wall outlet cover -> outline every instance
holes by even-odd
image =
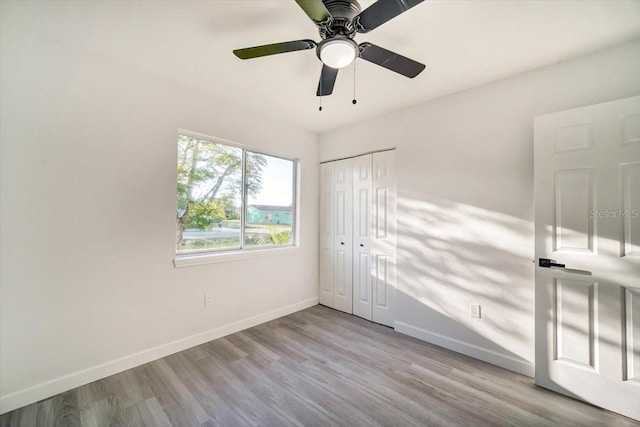
[[[472,303],[470,305],[470,312],[471,316],[477,318],[481,318],[481,308],[480,304]]]

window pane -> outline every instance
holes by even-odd
[[[177,222],[176,229],[178,253],[237,248],[241,248],[241,217],[242,153],[241,149],[187,136],[179,135],[178,140],[177,190]]]
[[[294,161],[252,152],[246,152],[247,198],[245,237],[245,246],[260,246],[292,244],[293,240],[292,232],[293,228],[293,202],[294,174]]]

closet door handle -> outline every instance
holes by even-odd
[[[340,242],[341,245],[344,245],[344,242]]]
[[[358,246],[363,247],[364,247],[364,243],[363,245],[362,243]]]

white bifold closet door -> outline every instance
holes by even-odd
[[[334,162],[335,173],[334,178],[334,249],[333,253],[334,273],[334,303],[333,308],[349,313],[353,312],[352,302],[353,298],[352,252],[353,248],[353,188],[352,169],[353,159],[345,159]]]
[[[395,319],[393,311],[396,285],[396,208],[395,151],[385,151],[321,165],[321,202],[322,216],[320,226],[320,303],[392,327]]]
[[[372,321],[389,326],[394,326],[395,316],[394,312],[396,288],[396,189],[395,160],[395,151],[386,151],[373,154],[372,182],[371,251],[372,302]]]
[[[333,162],[321,164],[320,177],[320,219],[319,278],[320,285],[319,290],[319,303],[330,307],[334,307],[334,283],[333,279],[334,271],[333,253],[334,249],[334,229],[333,198],[334,178],[335,170]]]
[[[372,181],[371,177],[372,167],[372,154],[353,158],[353,201],[354,219],[353,236],[354,246],[353,269],[353,314],[372,321],[372,293],[371,248],[371,209],[372,205],[371,198]]]

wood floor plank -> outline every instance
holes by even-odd
[[[136,405],[140,417],[144,424],[148,426],[169,427],[172,425],[156,398],[152,397]]]
[[[70,427],[82,425],[80,418],[80,411],[78,407],[77,394],[77,390],[73,390],[62,393],[44,401],[36,403],[38,406],[36,420],[36,425],[41,426],[66,426]]]
[[[4,416],[0,416],[0,427],[18,427],[22,426],[27,427],[35,427],[37,420],[37,404],[32,404],[34,405],[29,405],[9,413]]]
[[[640,426],[632,420],[535,386],[531,379],[395,332],[390,328],[320,306],[315,306],[80,387],[0,416],[0,427],[67,426],[147,426],[174,427],[207,426],[211,427],[308,426],[328,427],[415,426],[457,427],[462,426],[576,426]]]
[[[173,425],[198,425],[206,422],[209,418],[190,392],[164,359],[160,359],[145,365],[146,369],[145,373],[160,405],[167,416]]]
[[[273,362],[279,360],[280,356],[266,348],[258,342],[251,339],[247,334],[240,332],[227,337],[228,340],[247,353],[250,357],[263,359],[268,362]]]
[[[207,378],[214,386],[216,391],[222,400],[228,406],[234,409],[239,415],[238,423],[246,424],[254,426],[265,425],[290,425],[290,423],[278,413],[270,408],[267,404],[257,396],[248,383],[242,381],[234,370],[230,368],[232,362],[225,361],[224,357],[218,357],[215,354],[208,358],[199,360],[197,366],[200,374]]]
[[[231,426],[240,424],[237,419],[243,415],[225,402],[216,390],[218,388],[218,382],[212,381],[207,375],[203,375],[198,369],[198,362],[203,359],[194,354],[188,354],[182,352],[173,355],[167,358],[167,362],[186,386],[203,409],[209,416],[212,423],[219,426]],[[244,420],[246,425],[250,425],[249,420]],[[194,356],[193,360],[188,356]]]
[[[303,365],[296,366],[289,364],[275,363],[265,370],[265,374],[280,384],[293,395],[296,395],[311,405],[317,406],[322,411],[327,414],[326,419],[335,421],[340,425],[347,425],[355,427],[376,425],[375,421],[366,414],[360,411],[360,409],[349,404],[342,398],[341,393],[331,389],[312,379],[310,379],[300,373],[305,370]]]
[[[93,403],[81,410],[80,415],[81,425],[91,427],[100,427],[106,425],[124,425],[123,418],[122,419],[123,414],[115,396],[112,395],[104,399],[99,400]]]

